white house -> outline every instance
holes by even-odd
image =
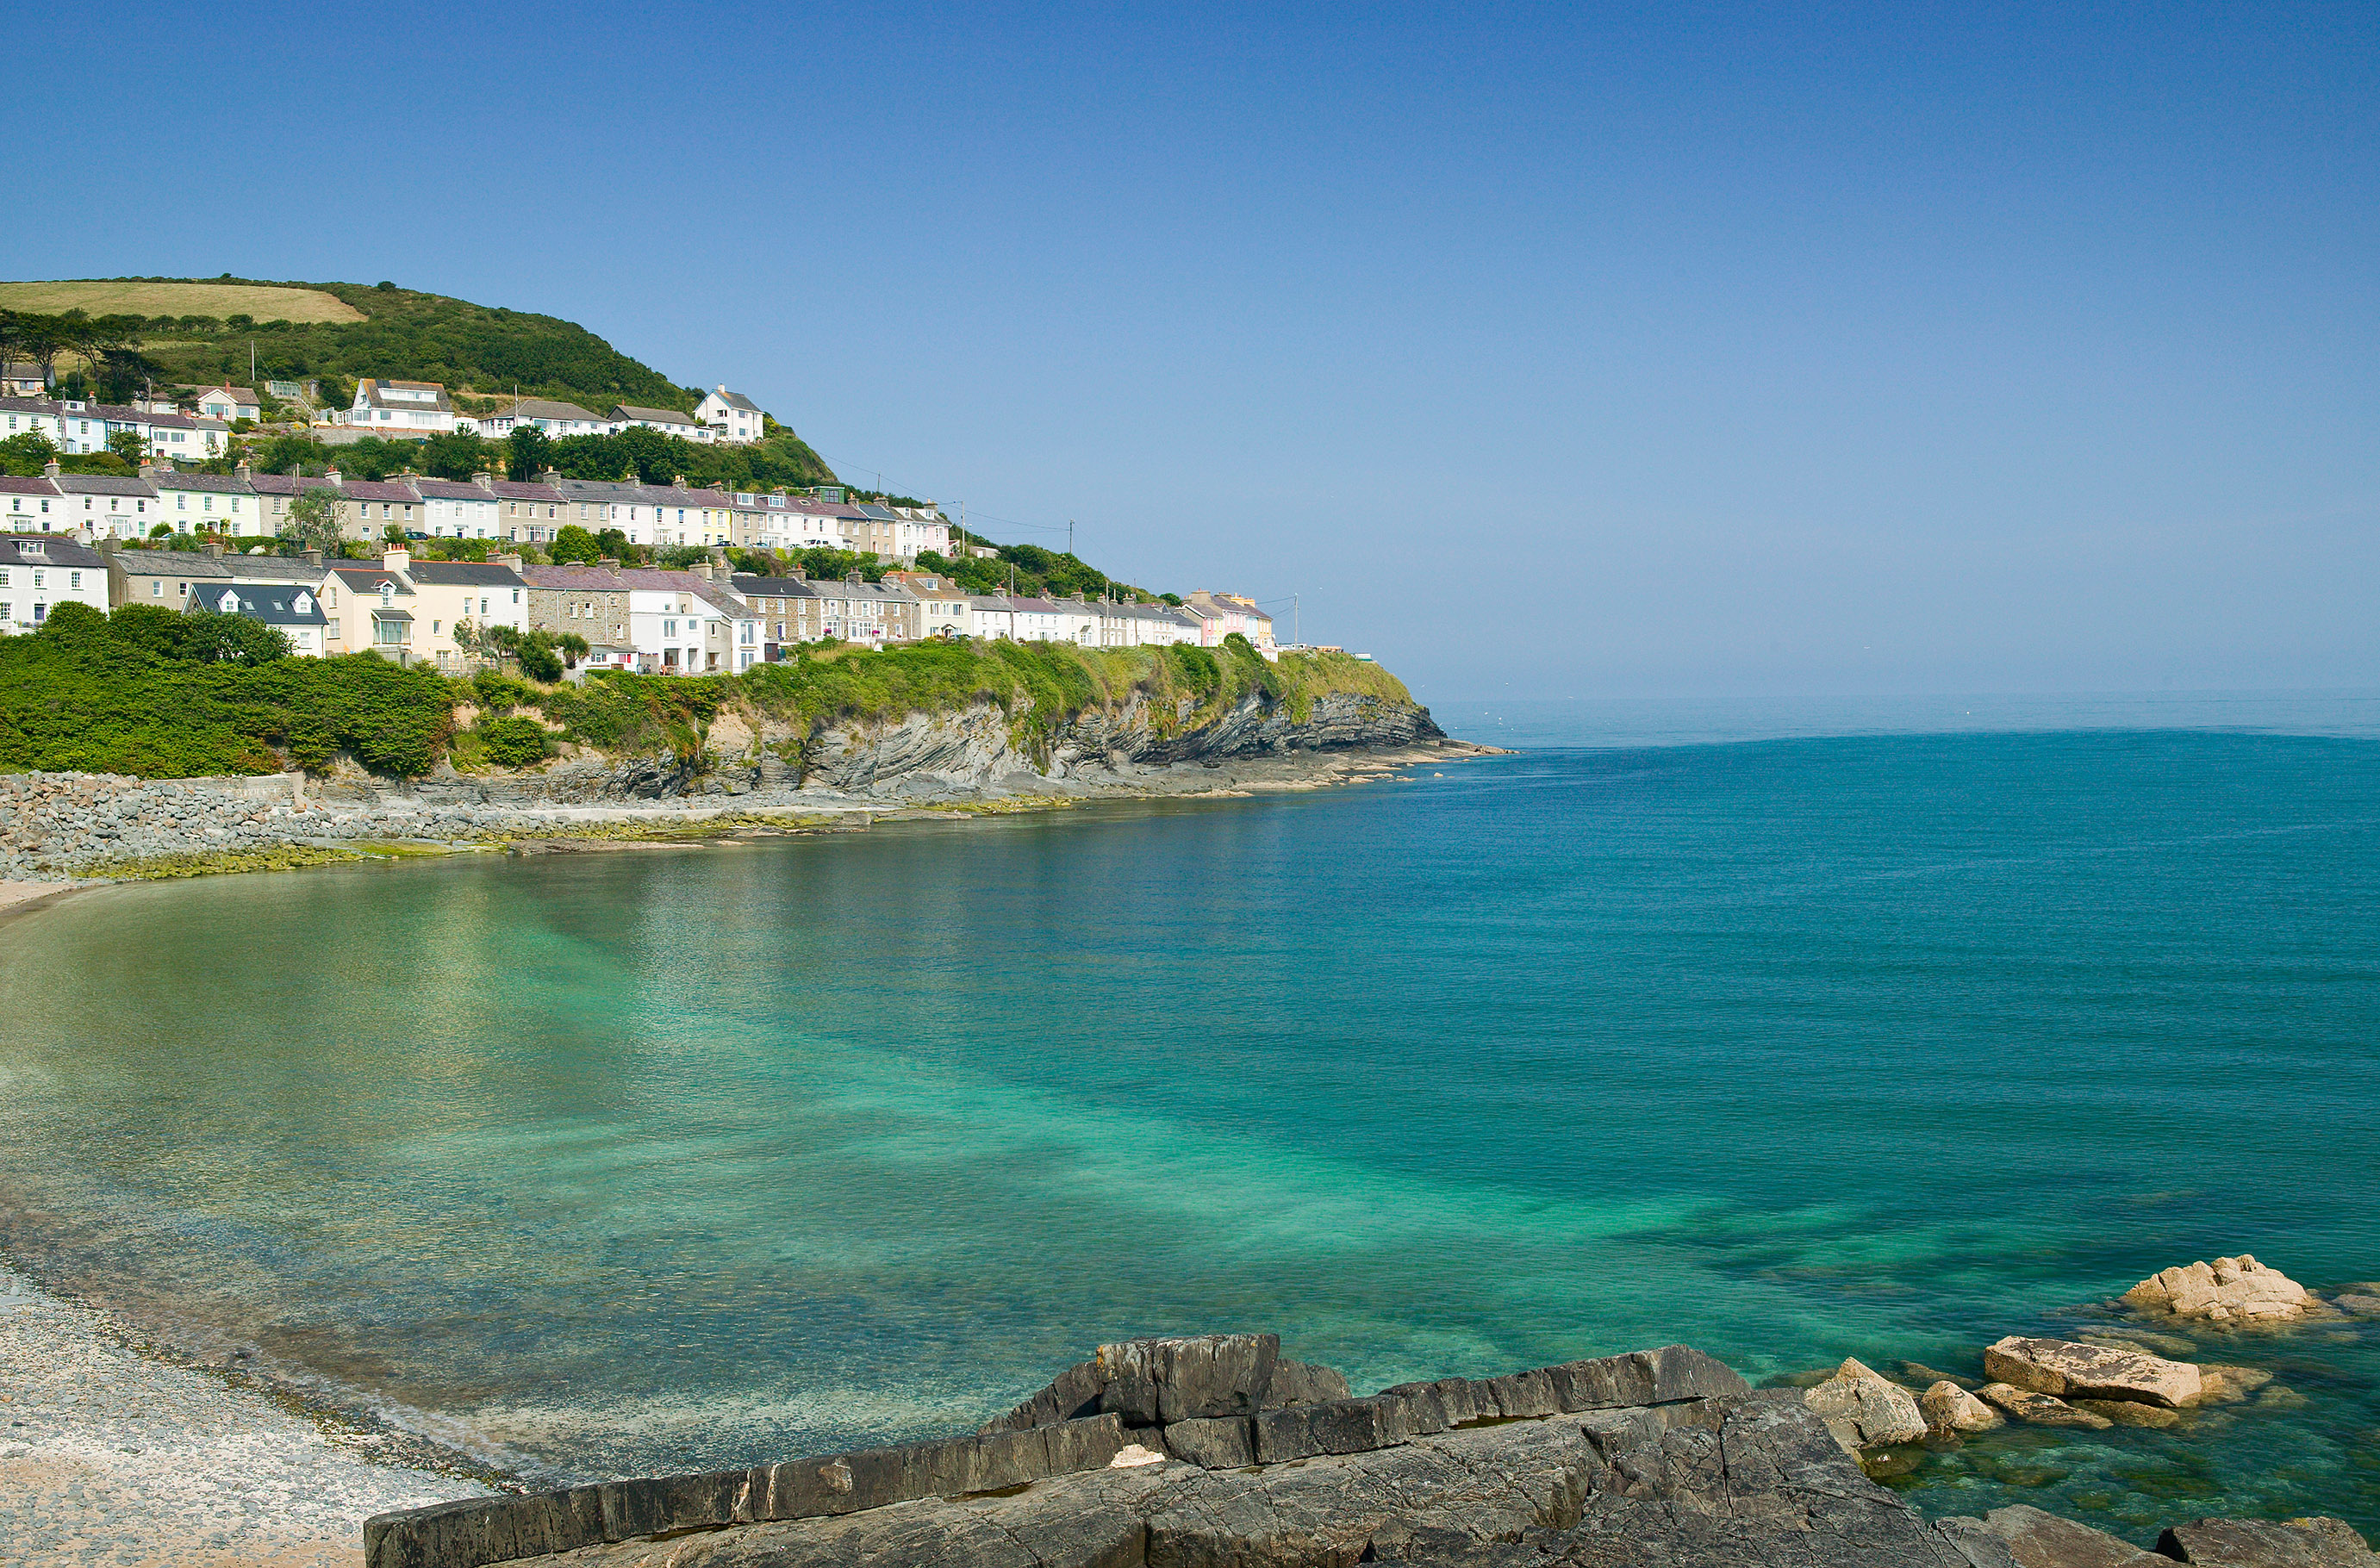
[[[367,428],[377,433],[429,434],[453,432],[457,421],[452,403],[443,383],[364,379],[358,382],[352,406],[336,418],[340,424]]]
[[[716,441],[716,434],[710,426],[697,421],[693,417],[675,410],[621,405],[614,407],[610,413],[614,433],[638,425],[694,443],[708,444]]]
[[[65,538],[0,534],[0,635],[35,631],[60,602],[82,602],[104,615],[109,610],[108,577],[104,560],[96,551]]]
[[[42,398],[49,388],[39,363],[28,361],[0,361],[0,395],[28,398]]]
[[[165,520],[162,501],[149,480],[104,475],[62,474],[55,459],[45,466],[45,476],[59,492],[64,515],[60,531],[85,531],[94,540],[103,537],[144,538],[158,522]]]
[[[763,434],[765,415],[755,404],[739,394],[732,393],[722,384],[703,398],[695,411],[695,417],[702,424],[715,431],[717,442],[736,444],[748,444],[760,440]]]
[[[504,537],[502,500],[494,492],[492,477],[488,484],[430,479],[416,480],[413,488],[422,496],[426,532],[435,538],[492,540]]]
[[[161,520],[169,523],[176,533],[209,531],[237,536],[262,535],[274,531],[266,528],[253,484],[246,477],[178,472],[168,465],[144,465],[140,473],[158,493]]]
[[[701,573],[601,565],[529,565],[520,569],[532,596],[542,594],[559,601],[626,595],[626,648],[609,647],[588,662],[650,674],[718,674],[747,670],[762,658],[759,614],[722,584]]]
[[[576,404],[540,399],[522,399],[506,408],[473,420],[480,436],[500,440],[522,426],[532,427],[552,437],[615,434],[613,421]]]
[[[0,475],[0,532],[21,534],[43,533],[65,529],[66,509],[64,498],[47,477],[24,478]]]
[[[1002,595],[974,595],[967,602],[968,635],[984,638],[1014,638],[1014,617],[1010,600]]]
[[[1051,640],[1071,641],[1082,646],[1094,647],[1102,645],[1102,604],[1087,602],[1078,592],[1069,598],[1054,602],[1057,609],[1057,634]]]
[[[62,411],[58,404],[45,400],[12,396],[0,398],[0,440],[26,434],[41,433],[61,451],[83,450],[68,446]],[[99,423],[98,443],[103,447],[104,421],[93,421]]]
[[[219,387],[210,387],[198,392],[195,400],[199,416],[227,424],[242,418],[253,420],[261,417],[261,402],[253,389],[225,384]]]

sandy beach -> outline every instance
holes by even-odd
[[[253,1387],[143,1355],[106,1315],[48,1295],[14,1270],[0,1266],[0,1552],[4,1568],[350,1568],[362,1561],[361,1521],[376,1513],[485,1491],[467,1479],[385,1464],[374,1454],[378,1440],[309,1418]]]

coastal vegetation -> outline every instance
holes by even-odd
[[[1271,662],[1236,635],[1219,650],[1181,646],[1113,649],[973,639],[867,650],[833,642],[804,645],[790,659],[738,675],[674,677],[600,672],[579,681],[535,680],[524,663],[461,679],[359,653],[327,659],[291,658],[280,635],[244,618],[128,605],[110,614],[62,604],[36,634],[0,639],[0,769],[102,772],[158,778],[330,769],[342,754],[377,775],[419,777],[446,760],[465,769],[537,767],[565,740],[605,752],[698,754],[710,723],[728,711],[806,735],[836,720],[880,721],[998,707],[1018,748],[1042,758],[1066,721],[1089,711],[1119,712],[1139,698],[1151,730],[1161,737],[1209,723],[1255,694],[1305,723],[1318,696],[1341,693],[1409,706],[1406,688],[1385,669],[1342,654],[1289,653]],[[467,703],[479,719],[458,732],[455,709]],[[545,669],[553,650],[524,647]]]

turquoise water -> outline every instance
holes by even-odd
[[[1993,1337],[2109,1320],[2094,1306],[2160,1266],[2245,1249],[2317,1286],[2380,1275],[2380,738],[2335,734],[2025,729],[1544,748],[1310,796],[1121,807],[689,851],[419,863],[103,890],[0,930],[0,1185],[16,1201],[8,1245],[50,1277],[255,1343],[275,1365],[533,1475],[580,1475],[722,1464],[972,1425],[1105,1337],[1263,1327],[1366,1386],[1687,1340],[1762,1378],[1857,1356],[1969,1370]],[[1965,1512],[2021,1497],[2146,1538],[2156,1523],[2221,1512],[2338,1513],[2380,1527],[2380,1334],[2351,1323],[2222,1345],[2206,1357],[2273,1367],[2290,1395],[2206,1414],[2182,1432],[2014,1433],[1929,1460],[1901,1485],[1935,1511]]]

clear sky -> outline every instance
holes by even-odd
[[[2069,690],[2380,685],[2379,6],[1528,7],[618,6],[561,6],[54,8],[15,40],[42,111],[12,125],[0,276],[217,275],[398,283],[576,320],[682,383],[746,389],[852,478],[942,500],[995,538],[1062,542],[1071,517],[1086,560],[1152,588],[1218,588],[1301,602],[1305,635],[1375,651],[1432,701],[1475,697]]]

